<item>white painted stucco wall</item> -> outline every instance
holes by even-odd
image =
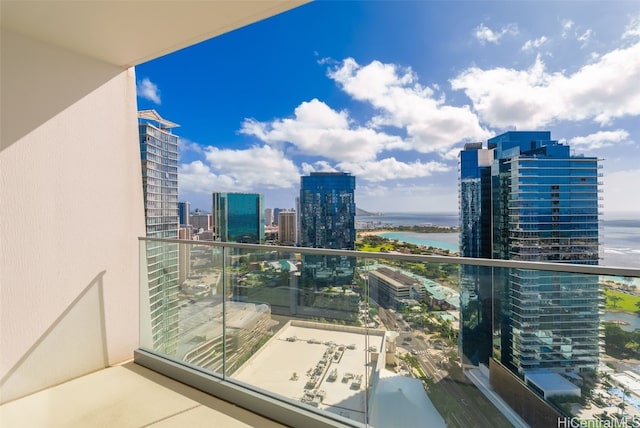
[[[138,237],[145,234],[134,70],[117,67],[3,30],[1,36],[1,59],[0,232],[0,404],[132,357],[138,341]]]

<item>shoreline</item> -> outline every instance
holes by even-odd
[[[424,232],[393,228],[382,228],[380,229],[357,229],[356,234],[360,236],[375,236],[379,235],[383,233],[412,233],[433,234],[437,234],[441,233],[444,234],[451,234],[458,233],[458,231],[452,231],[446,228],[442,228],[442,231]]]
[[[386,233],[417,233],[426,235],[443,234],[448,234],[451,232],[415,232],[404,230],[399,230],[391,228],[383,228],[379,229],[366,229],[357,231],[357,236],[356,241],[357,241],[370,236],[379,236]],[[445,247],[433,245],[419,244],[400,240],[400,242],[405,242],[406,244],[413,245],[424,250],[432,249],[437,254],[452,256],[458,256],[460,252]],[[391,241],[395,240],[383,237],[381,238]],[[448,244],[445,240],[442,244]]]
[[[386,229],[363,229],[356,231],[356,235],[359,236],[377,236],[382,233],[391,232],[392,232],[392,230]]]

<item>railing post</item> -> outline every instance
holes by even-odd
[[[227,342],[226,319],[227,314],[226,312],[227,308],[226,301],[227,265],[226,263],[227,257],[227,252],[228,248],[223,246],[222,249],[222,258],[221,262],[222,270],[222,339],[223,337],[222,344],[223,359],[222,370],[222,375],[223,379],[227,379],[227,348],[226,346]]]

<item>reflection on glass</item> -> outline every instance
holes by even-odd
[[[303,248],[216,246],[199,243],[173,243],[144,240],[141,247],[141,347],[315,412],[376,427],[411,426],[509,426],[513,425],[480,391],[488,386],[530,424],[543,424],[561,417],[587,418],[598,405],[598,414],[636,414],[632,391],[635,369],[625,361],[639,357],[638,336],[640,299],[638,278],[613,277],[529,269],[514,269],[432,262],[423,257],[374,255],[354,256],[319,255]],[[554,394],[554,386],[562,385],[563,395]]]

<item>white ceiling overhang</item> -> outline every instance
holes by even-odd
[[[40,40],[120,67],[134,66],[291,9],[308,2],[308,0],[244,0],[172,1],[143,0],[127,1],[23,1],[4,0],[0,2],[2,27],[36,40]]]

